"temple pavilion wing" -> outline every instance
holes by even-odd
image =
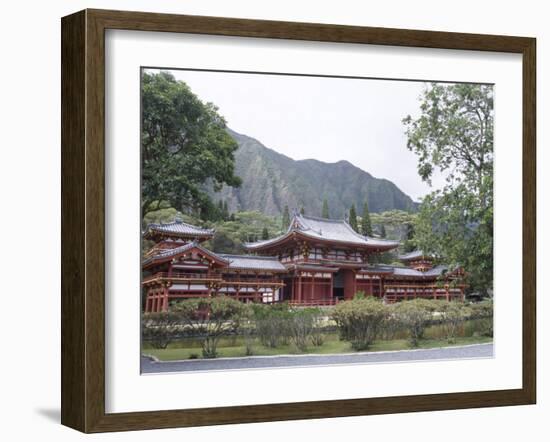
[[[287,268],[275,257],[260,256],[252,255],[219,254],[219,256],[229,262],[229,268],[236,271],[241,271],[264,272],[264,271],[276,273],[283,273],[287,272]]]

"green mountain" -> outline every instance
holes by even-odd
[[[414,212],[416,204],[392,182],[385,179],[376,178],[347,161],[340,161],[336,163],[326,163],[311,159],[297,161],[268,148],[255,139],[228,129],[229,134],[240,144],[236,154],[236,174],[241,177],[243,182],[240,188],[224,187],[220,192],[211,194],[214,200],[225,199],[231,212],[257,210],[268,215],[276,216],[281,214],[285,205],[291,210],[304,208],[306,215],[321,216],[323,200],[327,199],[331,218],[342,218],[354,203],[360,215],[366,197],[371,212],[381,212],[396,209]]]

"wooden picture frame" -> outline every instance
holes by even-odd
[[[62,342],[62,424],[86,432],[97,432],[317,418],[530,404],[536,401],[536,138],[536,74],[535,70],[536,42],[533,38],[300,23],[100,10],[85,10],[62,18]],[[519,389],[289,403],[108,414],[105,411],[105,158],[105,34],[106,29],[149,31],[383,45],[409,47],[503,52],[522,54],[523,71],[523,345],[523,383]]]

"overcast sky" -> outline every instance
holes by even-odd
[[[409,114],[414,116],[419,114],[419,97],[426,84],[418,82],[382,80],[330,78],[172,70],[173,75],[178,79],[185,81],[201,100],[212,102],[219,107],[219,113],[224,116],[229,127],[238,132],[255,138],[267,147],[297,160],[312,158],[329,163],[346,160],[376,177],[389,179],[403,191],[417,201],[432,190],[417,175],[417,157],[407,149],[402,119]],[[434,187],[442,185],[442,177],[434,179]]]

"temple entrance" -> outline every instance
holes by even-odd
[[[332,285],[333,298],[339,299],[337,300],[340,301],[344,299],[344,275],[342,270],[340,270],[334,274],[333,275],[333,287]]]
[[[353,299],[356,290],[355,273],[352,269],[341,269],[333,275],[333,297],[339,300],[346,300]]]

